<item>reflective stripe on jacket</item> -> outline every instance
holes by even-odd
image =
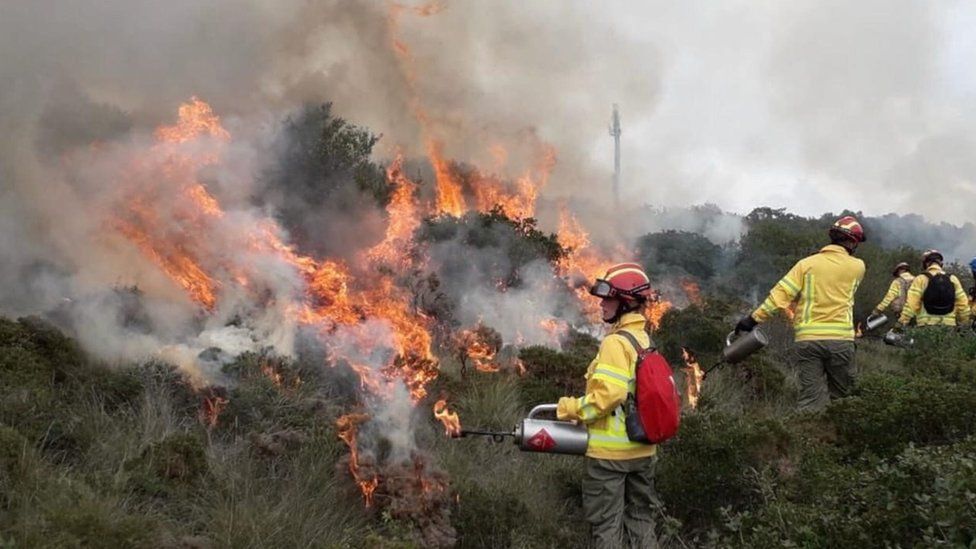
[[[922,297],[930,281],[929,277],[920,275],[915,278],[909,290],[906,304],[900,316],[899,323],[908,324],[911,319],[915,317],[917,326],[954,326],[968,322],[970,315],[970,308],[967,296],[958,277],[950,274],[950,279],[954,287],[955,297],[955,306],[953,311],[944,315],[931,315],[924,308]],[[931,264],[926,271],[933,276],[945,272],[938,264]]]
[[[907,300],[907,292],[913,282],[914,276],[907,272],[903,272],[892,281],[886,294],[881,302],[877,305],[875,309],[882,312],[890,305],[896,314],[900,313],[904,306]]]
[[[824,247],[818,253],[800,260],[772,289],[763,304],[751,314],[758,323],[767,320],[778,310],[788,309],[793,302],[797,301],[793,323],[796,341],[829,340],[854,340],[853,311],[854,296],[865,272],[864,262],[850,255],[842,246],[832,244]]]
[[[656,445],[632,442],[628,439],[625,426],[624,404],[629,393],[634,391],[635,370],[637,354],[630,342],[623,336],[611,333],[603,339],[597,355],[587,368],[585,395],[577,399],[568,399],[574,409],[565,410],[561,417],[565,419],[578,419],[586,424],[589,435],[589,442],[586,455],[594,458],[616,460],[625,460],[651,456],[656,453]],[[612,327],[612,331],[626,330],[632,334],[643,347],[651,346],[650,338],[645,330],[646,318],[639,313],[627,313]]]

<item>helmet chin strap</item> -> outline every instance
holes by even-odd
[[[630,306],[627,301],[621,298],[618,302],[617,308],[614,315],[609,319],[604,319],[604,322],[611,324],[616,324],[624,314],[637,310],[641,305],[640,301],[636,301]]]

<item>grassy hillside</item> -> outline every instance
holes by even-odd
[[[419,547],[425,511],[396,509],[380,504],[367,510],[342,466],[345,449],[333,430],[334,420],[345,404],[335,386],[316,366],[251,355],[226,368],[238,383],[226,392],[190,389],[167,365],[148,364],[112,369],[90,362],[71,340],[37,319],[0,320],[0,529],[4,546],[325,547]],[[663,502],[658,530],[667,546],[763,547],[798,546],[969,546],[976,538],[976,338],[947,334],[921,334],[916,348],[906,353],[869,340],[858,343],[860,378],[856,393],[817,415],[792,413],[795,385],[784,338],[746,365],[722,370],[707,379],[699,409],[686,414],[680,435],[663,447],[657,483]],[[573,457],[522,454],[509,444],[470,439],[448,440],[420,406],[417,419],[421,447],[448,476],[455,499],[449,511],[461,547],[583,546],[586,529],[580,515],[581,460]],[[595,341],[580,335],[562,351],[535,347],[523,350],[528,375],[469,373],[462,377],[456,365],[447,363],[434,391],[449,391],[466,425],[509,429],[530,405],[573,389]],[[662,328],[684,324],[705,333],[725,328],[705,307],[670,314]],[[201,413],[216,396],[228,401],[212,427]]]

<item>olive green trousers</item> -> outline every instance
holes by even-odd
[[[818,411],[824,409],[831,398],[839,398],[847,395],[853,386],[855,374],[855,345],[853,341],[835,340],[818,340],[814,341],[798,341],[795,345],[799,390],[798,409],[802,411]]]
[[[583,506],[585,517],[591,528],[591,546],[598,549],[627,547],[634,548],[657,548],[654,517],[660,505],[654,486],[655,456],[628,460],[613,460],[586,458],[586,471],[582,486]]]

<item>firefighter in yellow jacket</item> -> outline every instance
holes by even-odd
[[[587,426],[589,441],[586,456],[586,472],[582,487],[584,515],[591,528],[592,546],[599,548],[631,547],[635,548],[656,547],[653,512],[658,503],[654,487],[655,445],[630,441],[626,433],[624,405],[628,395],[634,391],[637,351],[620,331],[628,331],[644,348],[652,346],[643,310],[652,296],[648,276],[638,264],[622,263],[612,267],[591,287],[590,294],[600,298],[603,321],[612,324],[611,333],[602,340],[598,353],[589,366],[586,375],[585,395],[581,397],[564,397],[559,400],[556,416],[561,420],[581,421]]]
[[[858,245],[865,240],[865,233],[859,222],[853,216],[845,216],[836,221],[828,232],[832,242],[817,253],[800,260],[773,288],[761,306],[738,322],[735,332],[750,331],[758,324],[767,320],[778,310],[785,310],[796,304],[793,322],[799,390],[798,409],[803,410],[819,410],[825,407],[829,399],[847,395],[853,383],[855,355],[853,313],[854,296],[865,272],[864,262],[852,256]]]
[[[971,315],[972,320],[971,329],[976,333],[976,258],[973,258],[970,263],[971,273],[974,280],[974,285],[970,287],[968,292],[970,305]]]
[[[895,321],[899,317],[907,300],[907,296],[908,290],[912,283],[914,278],[910,271],[910,265],[906,262],[900,262],[893,267],[892,276],[894,277],[883,299],[875,308],[872,314],[877,315],[881,314],[884,310],[890,306],[892,312],[895,316]]]
[[[899,319],[899,327],[907,326],[914,318],[917,327],[945,326],[965,326],[971,315],[969,300],[958,277],[946,273],[943,269],[944,256],[937,250],[928,250],[922,254],[922,273],[916,277],[908,291],[907,301]]]

